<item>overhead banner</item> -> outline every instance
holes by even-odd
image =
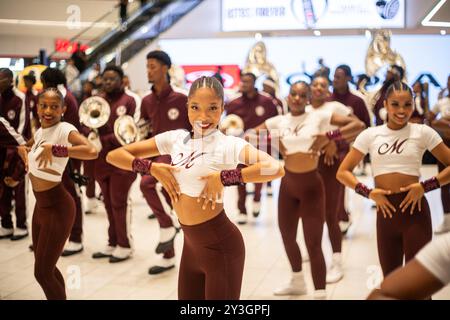
[[[202,76],[212,76],[215,74],[220,73],[221,77],[223,81],[223,85],[225,89],[235,89],[238,87],[240,80],[240,69],[238,65],[181,65],[185,73],[186,85],[188,87],[198,78]]]
[[[405,0],[222,0],[222,31],[300,30],[305,29],[340,29],[363,28],[403,28],[405,23]]]

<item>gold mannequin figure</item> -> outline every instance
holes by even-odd
[[[264,75],[273,79],[276,85],[276,90],[278,93],[279,87],[279,77],[274,65],[267,60],[266,45],[261,41],[259,41],[250,49],[246,63],[245,67],[243,68],[243,72],[250,72],[254,74],[257,78]]]

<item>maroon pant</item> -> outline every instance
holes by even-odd
[[[382,212],[377,212],[377,238],[378,254],[384,277],[391,272],[403,265],[403,258],[407,262],[413,258],[419,250],[425,246],[432,238],[432,229],[430,212],[427,200],[424,196],[421,201],[421,212],[416,208],[411,216],[408,210],[402,213],[399,208],[401,203],[407,193],[405,192],[386,196],[396,209],[392,218],[384,218]]]
[[[69,172],[69,166],[67,166],[63,174],[62,181],[63,185],[72,197],[74,199],[76,211],[75,217],[75,221],[72,228],[69,240],[73,242],[80,243],[82,242],[83,220],[83,215],[80,195],[78,190],[77,192],[77,187],[74,182],[70,177]],[[79,160],[69,159],[72,163],[72,168],[78,172],[80,172],[81,163]]]
[[[34,273],[36,279],[42,288],[48,300],[61,300],[66,299],[65,285],[63,276],[56,266],[75,219],[75,204],[73,199],[61,183],[49,190],[41,192],[34,192],[36,203],[34,210],[32,222],[32,235],[35,260]]]
[[[448,184],[444,186],[441,186],[441,198],[444,214],[450,214],[450,184]],[[443,171],[446,167],[445,165],[438,161],[438,168],[439,172]],[[450,147],[450,140],[448,140],[444,139],[444,143],[449,147]]]
[[[298,272],[302,270],[302,258],[297,239],[298,222],[302,217],[304,236],[311,263],[311,269],[314,285],[316,290],[325,289],[326,283],[326,266],[321,246],[323,230],[323,226],[325,219],[325,208],[324,185],[321,177],[317,170],[304,173],[295,173],[285,170],[285,175],[281,181],[278,205],[278,222],[284,245],[293,272]]]
[[[25,180],[22,180],[16,187],[12,188],[5,185],[3,179],[0,183],[2,185],[3,191],[0,198],[0,206],[1,226],[9,229],[13,228],[13,223],[11,214],[12,206],[12,201],[14,197],[15,202],[16,228],[27,229],[27,218],[26,214],[27,210],[26,205]]]
[[[247,210],[245,204],[247,196],[246,185],[247,184],[241,184],[243,185],[238,185],[238,208],[240,212],[240,213],[247,214]],[[252,199],[256,202],[260,202],[261,196],[262,183],[255,183],[254,198]],[[244,168],[247,166],[243,165],[239,165],[238,168]]]
[[[168,228],[173,227],[173,223],[169,212],[166,211],[173,209],[172,208],[170,197],[167,192],[157,180],[153,176],[147,175],[143,175],[140,184],[140,188],[148,205],[149,205],[158,221],[160,228]],[[154,162],[171,164],[170,156],[159,156],[151,160]],[[173,245],[168,251],[164,252],[163,258],[172,258],[175,254]]]
[[[243,239],[239,230],[228,218],[224,211],[223,211],[211,220],[195,225],[181,225],[184,233],[184,242],[182,255],[180,265],[178,284],[178,299],[183,300],[238,300],[240,296],[245,256],[245,249]]]
[[[128,224],[132,221],[129,216],[127,220],[128,197],[130,188],[136,177],[135,173],[115,169],[107,170],[110,167],[103,158],[97,158],[96,167],[95,171],[96,175],[96,181],[99,183],[108,217],[109,224],[108,233],[108,239],[109,245],[115,247],[117,245],[124,248],[130,248],[131,235],[128,234],[129,228]],[[103,166],[102,170],[98,170],[97,165]]]
[[[84,175],[89,177],[90,178],[86,187],[86,196],[89,198],[95,198],[96,194],[95,193],[95,178],[94,180],[95,174],[95,160],[87,160],[83,161],[83,173]]]
[[[341,252],[342,242],[342,234],[339,225],[339,216],[342,215],[345,187],[336,178],[337,171],[340,165],[340,161],[336,160],[332,166],[329,166],[324,163],[324,156],[322,155],[319,160],[319,165],[318,169],[323,179],[325,190],[325,199],[326,203],[325,216],[326,221],[333,253]]]

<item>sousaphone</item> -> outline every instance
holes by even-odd
[[[94,145],[98,152],[102,149],[101,140],[100,142],[98,131],[97,129],[105,125],[108,121],[111,112],[109,104],[104,98],[97,96],[92,97],[88,98],[82,102],[79,109],[79,113],[80,123],[94,130],[88,135],[88,140]]]

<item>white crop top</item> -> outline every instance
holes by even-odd
[[[313,136],[317,134],[325,132],[330,123],[332,114],[324,111],[318,112],[309,111],[299,116],[294,116],[290,113],[273,117],[265,121],[265,125],[269,129],[272,136],[281,138],[281,142],[286,149],[287,156],[299,152],[306,153],[311,153],[310,148],[314,140]]]
[[[318,108],[311,107],[313,106],[311,105],[307,105],[305,109],[307,113],[308,112],[328,112],[332,114],[335,113],[342,116],[348,116],[353,113],[352,109],[339,102],[335,101],[328,101],[330,102],[325,102],[323,105]],[[335,125],[331,125],[331,123],[329,123],[327,127],[326,126],[325,131],[329,131],[338,129],[339,127]]]
[[[421,124],[408,123],[405,127],[399,130],[392,130],[388,128],[386,124],[375,127],[368,128],[359,134],[352,147],[365,154],[370,154],[373,173],[374,177],[384,174],[395,172],[419,177],[423,154],[427,150],[431,151],[443,140],[436,131],[428,126]]]
[[[422,249],[418,253],[415,257],[422,265],[445,285],[450,283],[450,233],[440,236],[429,243]]]
[[[243,139],[232,136],[227,136],[219,131],[214,132],[208,136],[201,139],[191,139],[189,132],[183,129],[178,129],[165,132],[155,136],[155,141],[158,149],[161,155],[170,154],[172,161],[171,165],[181,169],[173,174],[179,185],[181,193],[185,194],[192,197],[197,197],[201,194],[206,182],[197,178],[208,175],[209,173],[216,172],[223,170],[235,169],[240,162],[240,154],[243,149],[248,143]],[[223,196],[216,202],[221,202]]]
[[[52,164],[47,164],[47,168],[57,172],[58,175],[44,171],[38,167],[39,162],[35,159],[43,150],[41,146],[43,144],[59,144],[69,146],[71,145],[68,140],[70,131],[78,131],[72,124],[65,122],[61,122],[48,128],[39,128],[34,135],[34,143],[28,155],[29,171],[34,176],[46,180],[54,182],[60,182],[62,179],[62,175],[66,166],[68,161],[68,157],[52,157]]]

